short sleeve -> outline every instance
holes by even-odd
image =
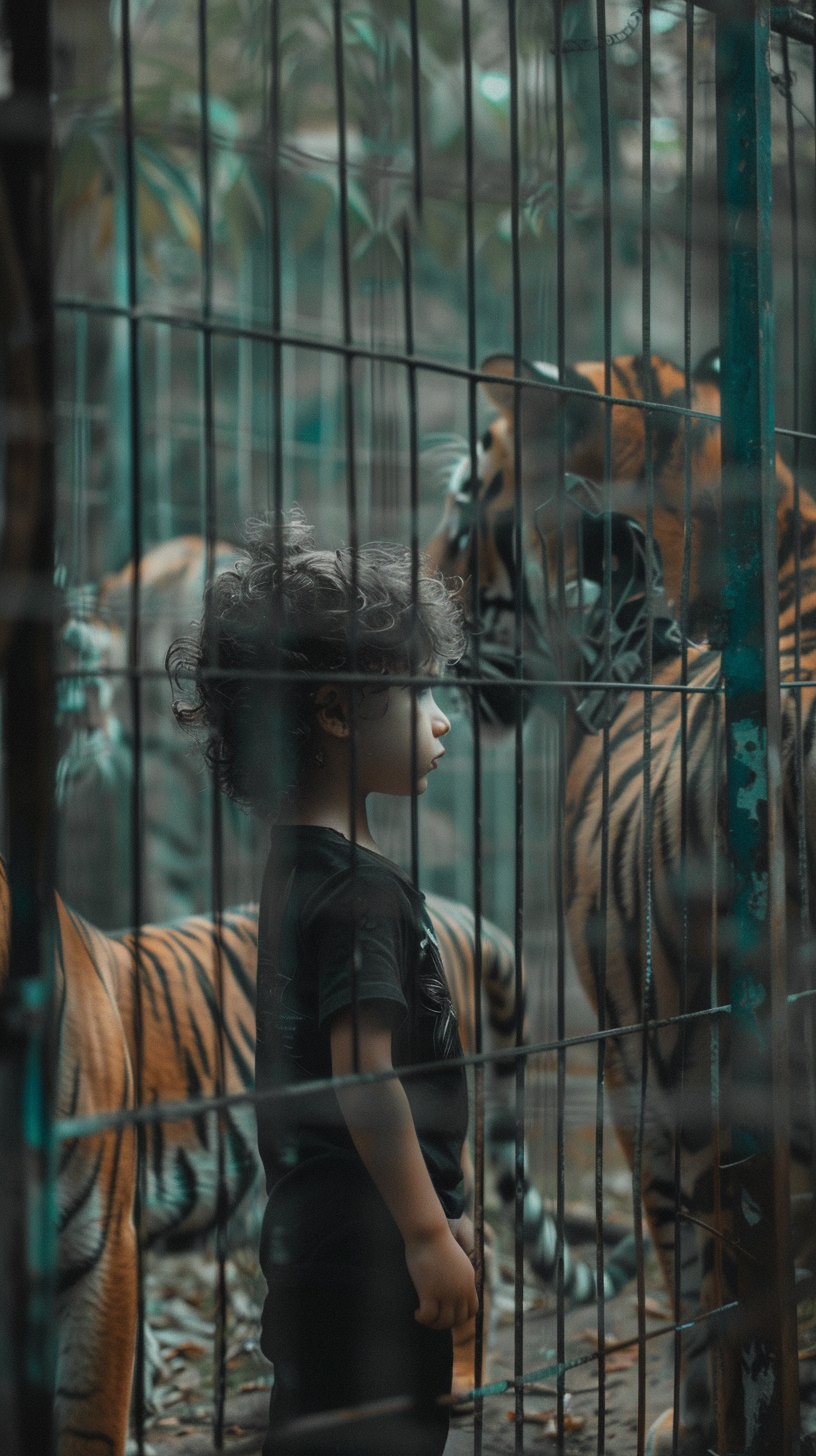
[[[372,873],[368,867],[359,866],[354,878],[346,871],[332,877],[305,910],[303,921],[304,948],[313,965],[318,989],[318,1022],[322,1028],[331,1017],[352,1004],[352,961],[356,951],[356,1001],[374,1001],[391,1003],[395,1022],[402,1020],[408,1009],[404,990],[405,970],[409,956],[410,921],[395,877],[386,871]]]

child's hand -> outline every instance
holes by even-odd
[[[476,1262],[475,1235],[472,1221],[468,1215],[464,1214],[458,1218],[448,1220],[449,1227],[454,1238],[467,1255],[475,1268]]]
[[[449,1228],[445,1224],[431,1235],[406,1243],[406,1259],[410,1275],[420,1301],[415,1317],[418,1322],[432,1329],[443,1330],[463,1324],[476,1314],[478,1304],[473,1267],[467,1254],[457,1241]]]

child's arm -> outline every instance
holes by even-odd
[[[422,1156],[407,1097],[399,1080],[395,1079],[337,1089],[338,1102],[356,1149],[384,1199],[404,1239],[408,1269],[420,1302],[415,1318],[432,1329],[445,1329],[460,1325],[476,1313],[477,1305],[474,1272],[468,1257],[452,1233]],[[391,1029],[381,1010],[371,1005],[362,1005],[358,1012],[359,1071],[382,1071],[392,1068]],[[333,1075],[342,1076],[354,1072],[352,1014],[346,1010],[333,1021],[330,1034]]]

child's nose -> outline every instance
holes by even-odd
[[[433,724],[433,730],[434,736],[440,737],[445,735],[450,731],[451,725],[450,721],[444,713],[437,709],[437,712]]]

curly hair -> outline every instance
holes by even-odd
[[[315,725],[315,693],[334,672],[387,675],[421,670],[428,663],[454,664],[466,647],[462,615],[441,575],[414,575],[410,551],[392,543],[374,543],[331,551],[316,549],[312,530],[296,507],[281,525],[264,518],[246,524],[246,549],[232,570],[223,572],[207,585],[198,636],[178,639],[168,650],[165,664],[174,689],[173,711],[179,724],[200,734],[202,752],[220,787],[236,802],[270,817],[284,794],[293,787]],[[362,695],[378,690],[370,683],[355,690]]]

